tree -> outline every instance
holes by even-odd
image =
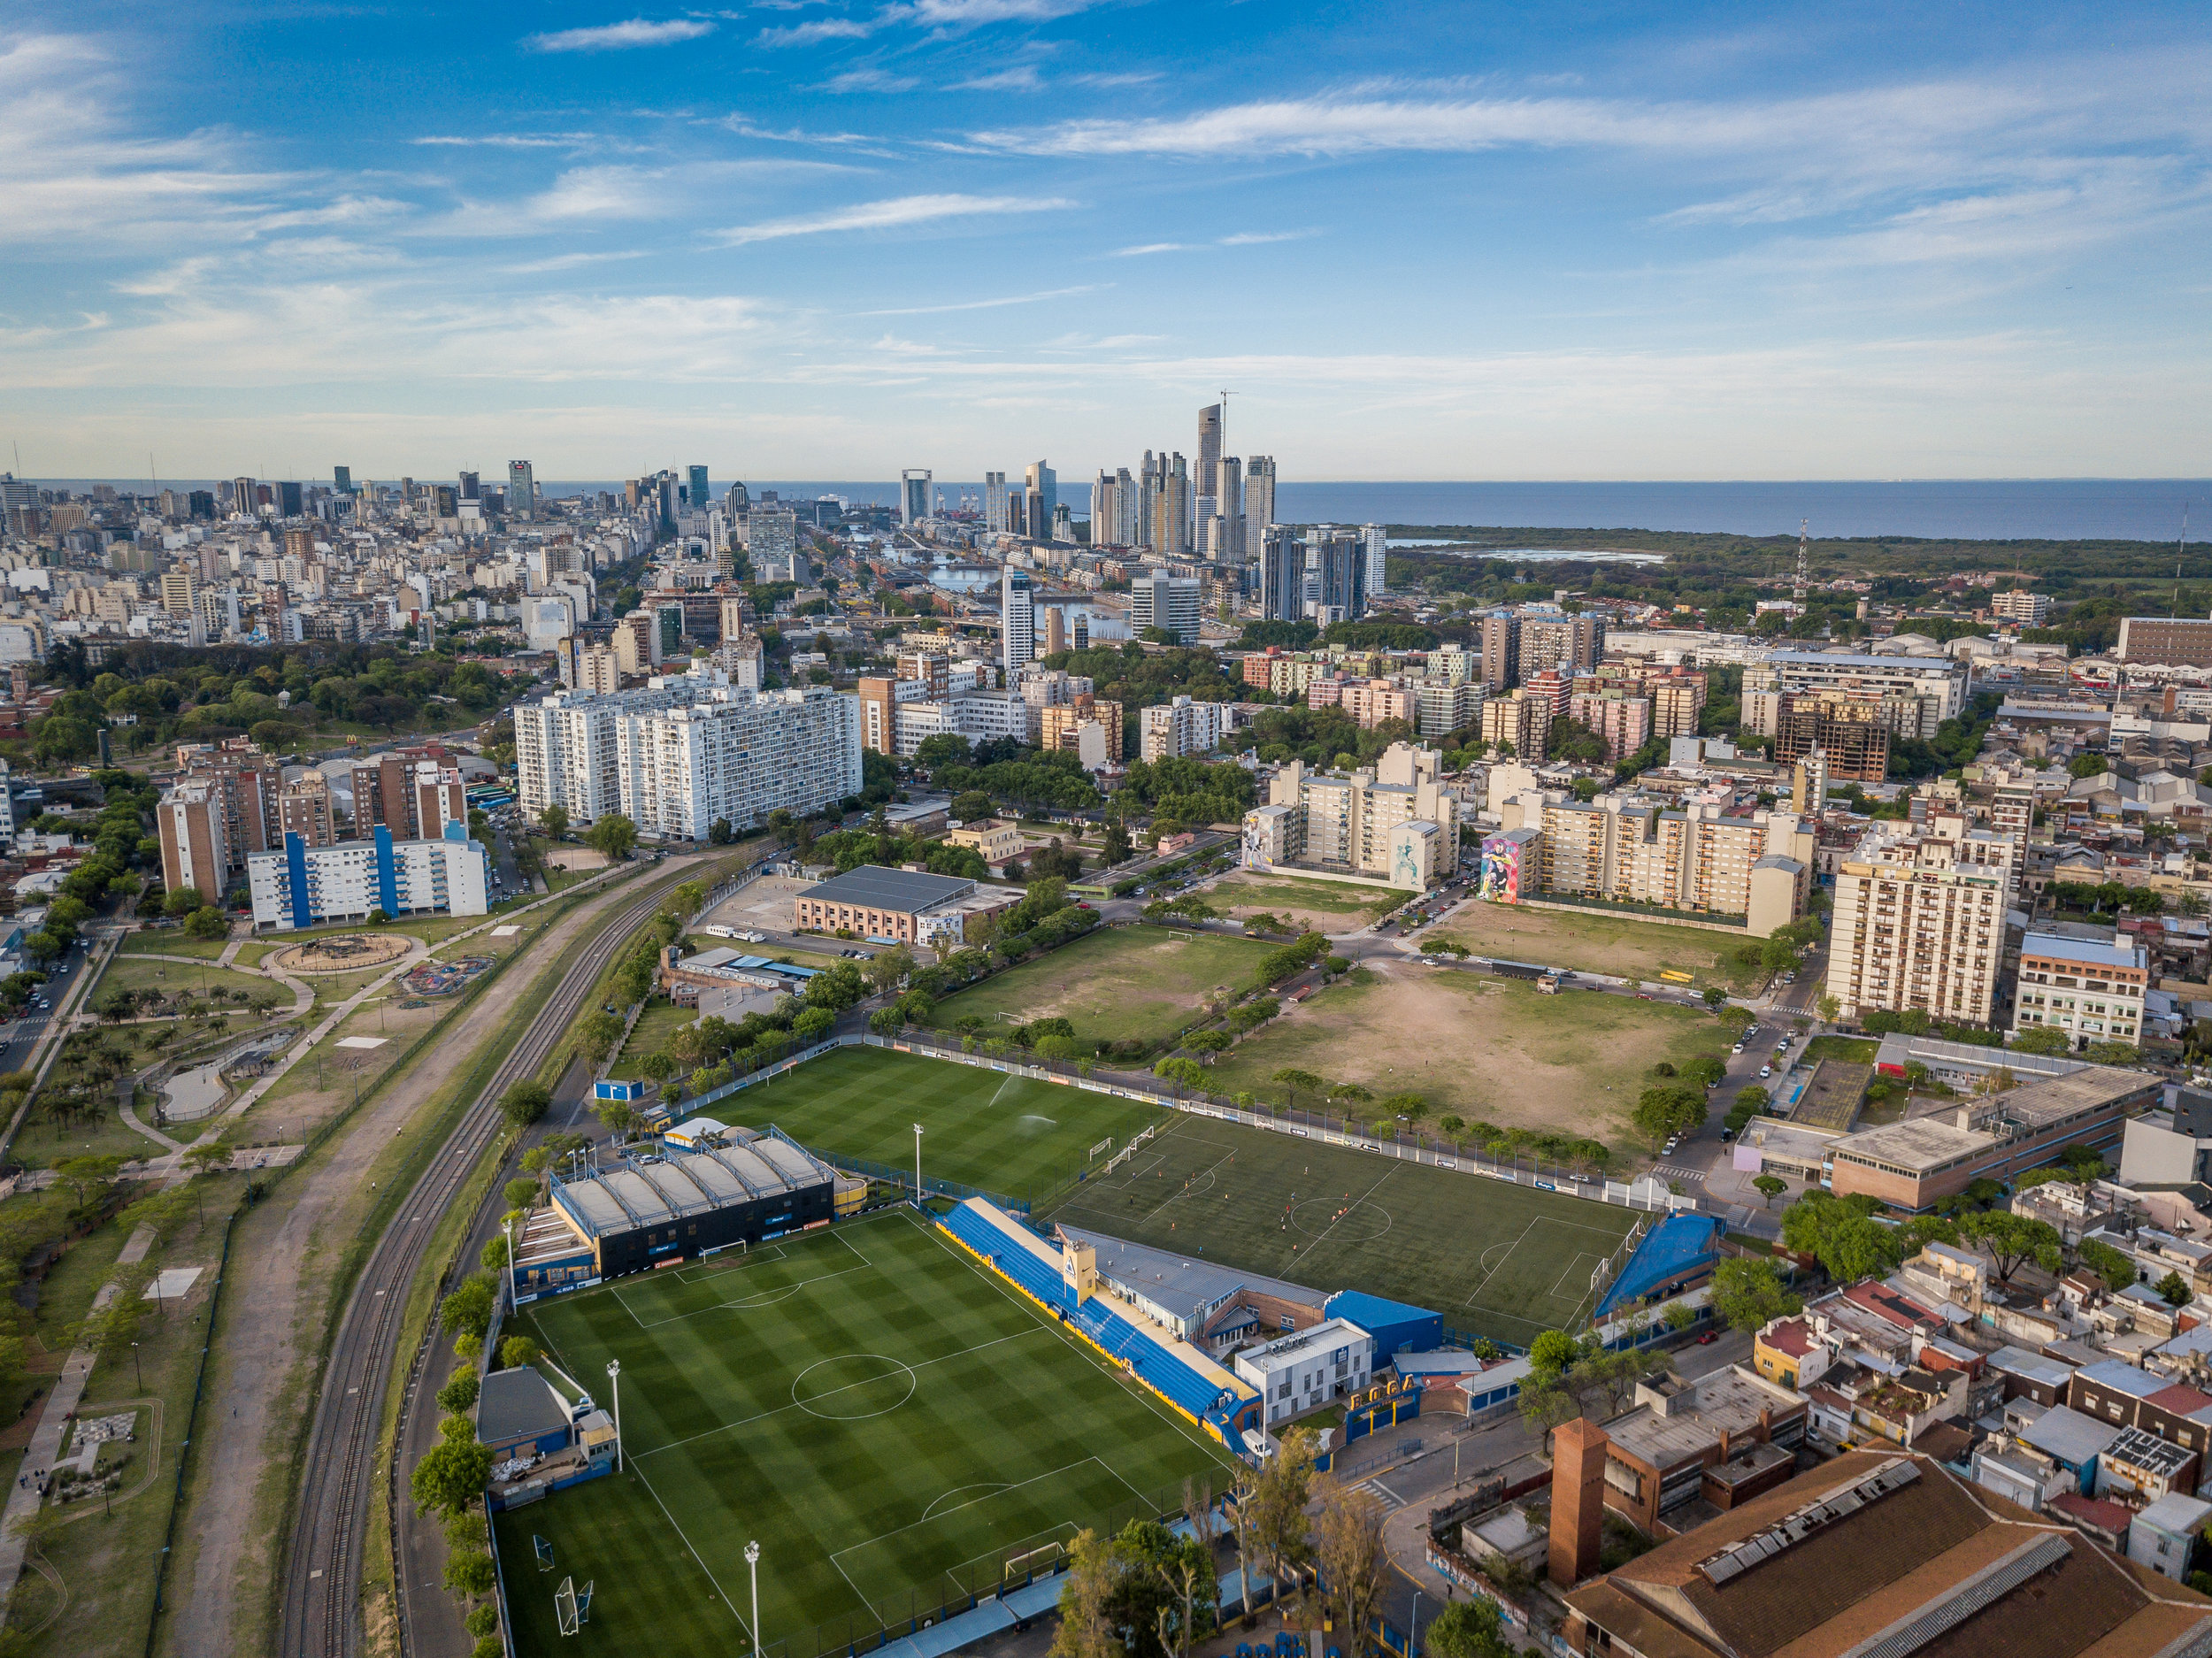
[[[737,837],[728,817],[717,817],[710,825],[708,839],[710,845],[721,846],[733,843]]]
[[[528,1337],[517,1335],[503,1339],[499,1349],[500,1360],[503,1367],[510,1369],[526,1368],[536,1363],[541,1354],[536,1342]]]
[[[2116,1247],[2100,1240],[2087,1238],[2078,1246],[2078,1255],[2080,1264],[2102,1279],[2109,1291],[2118,1292],[2138,1282],[2139,1273],[2133,1259]]]
[[[791,1027],[794,1034],[800,1041],[810,1045],[826,1039],[834,1025],[836,1016],[829,1008],[817,1006],[809,1008],[797,1016]]]
[[[1084,1528],[1073,1538],[1069,1549],[1069,1563],[1059,1600],[1061,1623],[1048,1652],[1048,1658],[1125,1658],[1125,1646],[1118,1628],[1110,1616],[1120,1574],[1112,1542],[1090,1528]]]
[[[1709,986],[1701,992],[1701,996],[1707,1006],[1717,1010],[1727,1001],[1726,991],[1719,986]]]
[[[496,1275],[481,1271],[465,1277],[441,1305],[441,1317],[445,1330],[480,1342],[490,1329],[496,1291]]]
[[[72,1190],[76,1209],[84,1209],[90,1195],[113,1181],[121,1167],[122,1158],[111,1155],[87,1155],[66,1159],[54,1165],[54,1172],[58,1180]]]
[[[587,845],[603,853],[612,863],[627,859],[635,846],[637,839],[636,825],[622,814],[611,814],[595,821],[583,837]]]
[[[1839,999],[1831,994],[1824,994],[1819,998],[1816,1005],[1821,1019],[1825,1023],[1832,1024],[1837,1020],[1841,1006]]]
[[[1295,1068],[1286,1068],[1275,1072],[1271,1079],[1286,1088],[1288,1109],[1295,1109],[1297,1093],[1302,1090],[1310,1093],[1319,1092],[1325,1085],[1324,1078],[1314,1073]]]
[[[457,1370],[434,1396],[442,1413],[454,1416],[462,1415],[473,1407],[480,1391],[480,1378],[472,1369]]]
[[[162,912],[169,918],[181,920],[204,905],[205,902],[197,887],[183,887],[168,892],[162,900]]]
[[[541,1119],[551,1104],[551,1091],[542,1083],[526,1079],[512,1084],[501,1098],[501,1109],[511,1124],[518,1127],[526,1127]]]
[[[2055,1273],[2060,1270],[2062,1241],[2059,1233],[2047,1223],[2004,1211],[1990,1211],[1966,1216],[1957,1225],[1961,1238],[1989,1255],[2001,1283],[2007,1283],[2019,1268],[2032,1260],[2047,1271]]]
[[[664,1082],[676,1072],[676,1062],[667,1053],[655,1052],[638,1063],[639,1071],[643,1077],[657,1084]]]
[[[1771,1260],[1750,1257],[1723,1259],[1715,1270],[1711,1301],[1717,1315],[1736,1331],[1756,1331],[1776,1318],[1792,1315],[1801,1309],[1802,1302],[1782,1284],[1778,1269]]]
[[[951,802],[949,814],[951,818],[964,824],[991,817],[995,808],[989,794],[979,789],[969,789],[956,795]]]
[[[2187,1304],[2192,1298],[2193,1291],[2190,1285],[2177,1271],[2170,1270],[2153,1286],[2154,1293],[2171,1306],[2177,1308]]]
[[[1315,1522],[1316,1561],[1348,1658],[1363,1658],[1371,1649],[1371,1627],[1383,1606],[1390,1567],[1382,1539],[1383,1510],[1379,1500],[1368,1490],[1348,1486],[1325,1474],[1318,1482],[1319,1510]]]
[[[1205,1081],[1205,1072],[1196,1061],[1179,1056],[1170,1056],[1156,1063],[1153,1069],[1156,1076],[1185,1087],[1202,1090]]]
[[[623,1033],[623,1023],[618,1017],[600,1009],[588,1015],[573,1028],[577,1051],[594,1061],[603,1057]]]
[[[464,1513],[484,1494],[493,1461],[489,1448],[478,1443],[467,1419],[457,1415],[446,1419],[462,1424],[470,1432],[445,1437],[419,1461],[410,1478],[411,1493],[419,1510],[448,1515]]]
[[[1250,1525],[1256,1551],[1277,1581],[1310,1559],[1311,1550],[1305,1509],[1310,1499],[1316,1441],[1310,1429],[1294,1427],[1280,1436],[1276,1452],[1265,1459],[1253,1477]]]
[[[195,940],[211,940],[226,938],[228,932],[228,925],[220,910],[213,906],[204,906],[193,912],[185,921],[183,930]]]
[[[1515,1648],[1501,1634],[1499,1607],[1495,1601],[1480,1595],[1447,1605],[1423,1631],[1423,1646],[1435,1658],[1515,1658]]]
[[[1787,1182],[1781,1178],[1766,1173],[1755,1178],[1752,1183],[1755,1188],[1761,1193],[1765,1201],[1765,1207],[1770,1209],[1773,1200],[1787,1191]]]
[[[541,1186],[537,1179],[518,1178],[506,1182],[503,1191],[507,1208],[511,1209],[527,1209],[537,1200]]]
[[[557,841],[564,837],[570,823],[570,817],[565,806],[557,802],[547,805],[539,814],[541,823],[551,838]]]
[[[2071,1038],[2063,1029],[2051,1025],[2036,1025],[2019,1031],[2014,1035],[2013,1047],[2019,1052],[2047,1055],[2063,1055],[2071,1050]]]
[[[1655,1148],[1674,1134],[1689,1132],[1703,1123],[1707,1103],[1702,1090],[1675,1085],[1652,1086],[1642,1091],[1631,1120]]]
[[[490,1555],[480,1549],[457,1551],[449,1555],[442,1576],[447,1587],[461,1596],[474,1597],[489,1593],[496,1582],[496,1571]]]

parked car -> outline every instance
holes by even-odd
[[[1761,1079],[1770,1078],[1772,1074],[1772,1065],[1762,1065],[1758,1074]]]
[[[1717,1332],[1709,1330],[1700,1334],[1696,1339],[1696,1345],[1701,1346],[1713,1344],[1717,1339]]]

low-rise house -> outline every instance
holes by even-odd
[[[1761,1478],[1778,1483],[1789,1477],[1788,1461],[1709,1482],[1706,1471],[1729,1461],[1750,1444],[1770,1444],[1787,1453],[1803,1440],[1809,1413],[1806,1401],[1740,1365],[1694,1379],[1669,1376],[1637,1385],[1636,1409],[1606,1424],[1605,1502],[1647,1532],[1660,1525],[1677,1530],[1666,1516],[1701,1498],[1717,1509],[1749,1496]]]
[[[2177,1490],[2185,1494],[2194,1491],[2201,1462],[2200,1456],[2144,1428],[2127,1428],[2104,1450],[2100,1458],[2098,1495],[2108,1496],[2117,1494],[2153,1502]]]
[[[2197,1542],[2212,1514],[2212,1503],[2178,1493],[2164,1495],[2133,1516],[2128,1530],[2124,1551],[2131,1561],[2179,1582],[2187,1577]]]
[[[1988,1356],[1989,1370],[2003,1382],[2002,1400],[2025,1399],[2046,1407],[2063,1402],[2074,1373],[2073,1367],[2044,1355],[2010,1345]]]
[[[2046,1409],[2019,1428],[2014,1436],[2020,1443],[2053,1459],[2073,1477],[2078,1490],[2094,1495],[2098,1488],[2098,1458],[2124,1432],[2118,1426],[2093,1418],[2062,1405]]]

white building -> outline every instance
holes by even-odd
[[[519,803],[534,817],[557,802],[579,825],[618,812],[652,833],[704,835],[718,817],[745,828],[779,809],[802,814],[860,792],[860,715],[857,699],[824,687],[761,693],[742,687],[702,658],[687,674],[654,676],[643,687],[601,695],[569,690],[516,704],[515,716]],[[695,718],[650,724],[657,716],[694,708],[707,710]],[[657,798],[667,787],[680,787],[680,801]]]
[[[1342,1318],[1329,1318],[1307,1329],[1234,1355],[1236,1373],[1262,1390],[1265,1402],[1265,1424],[1270,1427],[1331,1403],[1366,1386],[1371,1368],[1373,1339],[1365,1330]]]
[[[2016,590],[1992,595],[1990,609],[1993,616],[2029,627],[2043,627],[2047,620],[2051,602],[2047,595]]]
[[[1934,738],[1942,721],[1962,715],[1971,690],[1971,666],[1939,656],[1777,650],[1747,669],[1742,686],[1743,725],[1771,738],[1778,733],[1782,696],[1816,693],[1873,702],[1894,735],[1927,741]]]
[[[2147,951],[2136,940],[2114,934],[2098,939],[2078,938],[2031,929],[2023,941],[2017,979],[2014,1033],[2040,1026],[2055,1026],[2067,1033],[2070,1048],[2081,1049],[2094,1042],[2114,1040],[2139,1046],[2149,975]]]
[[[1210,753],[1229,736],[1233,727],[1233,708],[1232,704],[1194,701],[1187,695],[1177,695],[1171,704],[1148,707],[1141,710],[1141,756],[1146,763]]]
[[[1148,628],[1156,627],[1172,634],[1179,644],[1194,645],[1199,638],[1202,583],[1195,578],[1178,578],[1160,572],[1138,576],[1131,585],[1130,627],[1141,638]]]
[[[933,701],[915,700],[893,704],[894,753],[910,757],[928,737],[941,734],[964,735],[973,744],[1006,737],[1028,746],[1038,741],[1040,711],[1017,690],[978,690]]]
[[[256,930],[299,929],[329,923],[360,922],[379,910],[392,919],[418,915],[480,916],[488,913],[488,868],[482,844],[466,837],[465,825],[452,825],[445,839],[396,841],[380,825],[372,840],[311,847],[297,833],[287,833],[283,849],[250,855],[246,863]]]
[[[1386,561],[1387,531],[1386,526],[1379,524],[1367,524],[1361,526],[1361,534],[1365,544],[1367,564],[1365,579],[1366,595],[1371,603],[1386,593]]]
[[[8,764],[4,760],[0,760],[0,842],[12,841],[16,832],[16,827],[10,789],[10,776]]]
[[[1002,642],[1001,663],[1009,675],[1036,656],[1036,617],[1029,573],[1007,566],[1002,572]]]

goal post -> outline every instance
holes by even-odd
[[[1010,1556],[1006,1560],[1002,1571],[1002,1582],[1018,1574],[1026,1575],[1041,1564],[1057,1561],[1064,1554],[1064,1545],[1057,1539]]]
[[[541,1572],[553,1570],[555,1565],[555,1555],[553,1547],[549,1541],[541,1536],[534,1534],[532,1540],[538,1570]]]
[[[578,1634],[580,1624],[580,1615],[572,1577],[565,1577],[555,1596],[558,1632],[565,1637]]]

